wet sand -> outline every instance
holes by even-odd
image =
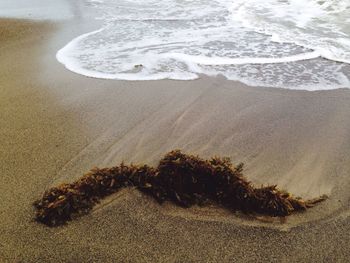
[[[349,245],[350,221],[349,217],[350,155],[350,90],[342,90],[311,92],[250,87],[220,78],[203,77],[194,81],[158,81],[136,82],[98,80],[77,75],[68,71],[55,60],[55,52],[76,35],[98,27],[77,18],[72,21],[48,22],[34,22],[15,20],[0,20],[0,89],[0,171],[1,175],[0,194],[0,262],[292,262],[346,262],[350,256]],[[94,166],[111,166],[122,161],[154,164],[168,151],[176,148],[205,157],[215,155],[228,156],[236,163],[243,161],[246,165],[245,175],[257,185],[274,183],[294,194],[308,198],[327,193],[330,197],[327,201],[304,213],[293,215],[283,222],[250,218],[214,207],[183,209],[167,204],[161,206],[135,190],[124,190],[99,204],[91,214],[57,228],[48,228],[33,221],[34,210],[31,204],[47,189],[61,182],[73,181]]]

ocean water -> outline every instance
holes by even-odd
[[[250,85],[259,86],[314,90],[350,87],[350,0],[169,0],[85,0],[86,4],[97,10],[97,19],[104,21],[102,28],[75,38],[57,53],[57,59],[70,70],[90,77],[127,80],[152,80],[165,79],[190,80],[198,78],[200,73],[211,76],[222,75],[229,79],[243,82]]]
[[[68,19],[72,18],[77,15],[80,11],[80,7],[78,3],[73,1],[70,2],[65,0],[0,0],[0,17],[11,18],[27,19],[36,20],[57,20]]]

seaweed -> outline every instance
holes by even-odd
[[[116,167],[99,169],[95,168],[73,183],[60,185],[50,189],[43,194],[42,198],[33,203],[36,209],[35,218],[36,220],[49,226],[56,226],[64,224],[78,216],[88,213],[99,200],[116,192],[120,189],[126,187],[135,187],[141,191],[153,197],[160,203],[171,201],[182,207],[190,207],[195,204],[202,205],[208,202],[214,202],[232,211],[241,211],[245,213],[266,215],[276,217],[285,217],[296,211],[302,211],[313,206],[326,198],[325,196],[305,201],[286,192],[279,190],[276,185],[256,188],[243,177],[243,164],[233,165],[229,158],[214,158],[207,160],[202,159],[197,156],[185,154],[179,150],[175,150],[168,153],[161,159],[157,168],[146,165],[127,165],[123,163]]]

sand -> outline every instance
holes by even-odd
[[[204,76],[194,81],[160,81],[132,82],[91,79],[70,72],[55,60],[55,52],[75,36],[99,27],[78,17],[69,21],[34,22],[15,20],[0,20],[0,145],[0,262],[346,262],[350,256],[349,244],[350,220],[349,216],[350,156],[350,89],[312,92],[251,87],[219,77],[209,78]],[[324,194],[330,195],[327,201],[306,212],[289,217],[286,222],[264,218],[252,218],[213,207],[184,209],[169,204],[159,205],[134,189],[126,189],[106,199],[89,214],[62,227],[50,228],[33,221],[34,210],[31,204],[47,189],[61,182],[71,182],[93,167],[112,166],[122,161],[154,164],[168,151],[176,148],[205,157],[215,155],[228,156],[236,163],[243,161],[246,166],[246,176],[256,185],[274,183],[294,194],[309,198]]]

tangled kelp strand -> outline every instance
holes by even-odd
[[[165,155],[156,169],[146,165],[127,165],[123,163],[117,167],[99,169],[95,168],[76,181],[70,184],[64,184],[50,189],[43,194],[42,198],[34,203],[36,210],[36,220],[50,226],[61,225],[75,217],[89,212],[96,203],[101,199],[116,192],[122,187],[136,187],[141,191],[152,196],[160,203],[168,200],[184,207],[189,207],[195,204],[203,204],[209,201],[217,203],[233,211],[239,210],[246,213],[256,213],[264,215],[284,217],[295,211],[302,211],[325,199],[325,196],[307,201],[292,196],[288,193],[277,189],[276,185],[258,188],[253,187],[251,183],[242,176],[243,164],[233,166],[230,159],[216,157],[206,161],[196,156],[185,154],[178,150],[174,150]]]

